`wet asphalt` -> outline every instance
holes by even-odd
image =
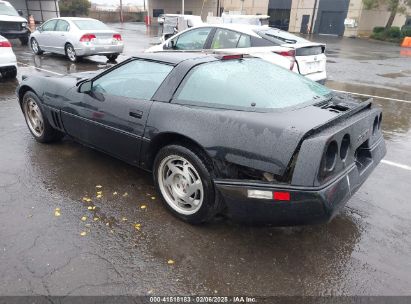
[[[68,139],[56,144],[44,145],[35,142],[27,129],[15,96],[18,80],[0,82],[0,295],[175,295],[179,294],[228,295],[411,295],[411,200],[409,192],[411,181],[411,49],[402,49],[394,45],[347,38],[313,37],[314,41],[327,41],[329,88],[384,97],[389,99],[375,98],[375,103],[383,108],[383,128],[388,150],[385,159],[337,217],[331,223],[324,225],[285,228],[244,226],[223,219],[201,226],[191,226],[176,219],[166,211],[154,190],[151,175],[103,154],[82,146]],[[23,74],[62,74],[108,68],[105,58],[93,56],[77,64],[70,63],[64,57],[47,54],[35,57],[29,49],[13,41],[19,64],[19,80]],[[121,61],[158,41],[157,29],[148,29],[142,24],[112,25],[120,30],[126,45]],[[85,202],[82,198],[90,198],[92,202]],[[103,197],[96,198],[100,190]]]

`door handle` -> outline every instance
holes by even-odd
[[[139,119],[141,119],[143,115],[143,112],[141,111],[130,111],[129,114],[132,117]]]

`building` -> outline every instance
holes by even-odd
[[[119,10],[119,5],[109,4],[92,4],[92,9],[96,11],[100,11],[115,12]]]
[[[249,15],[266,15],[267,13],[267,9],[269,5],[269,0],[243,0],[245,1],[239,0],[221,0],[221,7],[225,10],[223,11],[235,13],[236,12]]]
[[[219,14],[220,0],[184,0],[184,14],[191,15],[201,15],[204,22],[209,14],[215,16]],[[157,20],[156,16],[157,17],[161,14],[182,14],[182,0],[148,0],[148,8],[150,17],[152,17],[154,24]]]
[[[375,26],[385,26],[389,17],[389,13],[386,7],[382,6],[377,9],[367,10],[364,8],[362,0],[221,0],[221,6],[224,11],[242,12],[246,14],[268,14],[270,17],[270,26],[280,28],[291,32],[312,33],[345,36],[356,36],[369,35]],[[393,26],[402,26],[405,22],[406,16],[401,14],[397,14]]]
[[[37,23],[46,21],[51,18],[60,17],[59,11],[58,0],[8,0],[14,6],[16,10],[23,10],[23,15],[26,19],[30,15],[32,15]]]

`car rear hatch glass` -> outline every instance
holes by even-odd
[[[277,109],[296,106],[306,103],[328,99],[331,93],[327,88],[306,78],[300,76],[267,61],[255,58],[246,58],[238,60],[231,60],[224,59],[222,60],[200,65],[191,70],[184,82],[176,94],[176,99],[183,103],[207,104],[215,107],[232,108],[252,109],[253,111],[259,109]],[[224,94],[224,92],[230,92],[230,94]]]

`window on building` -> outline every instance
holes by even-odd
[[[164,14],[164,9],[153,9],[153,17],[159,17],[160,15]]]

